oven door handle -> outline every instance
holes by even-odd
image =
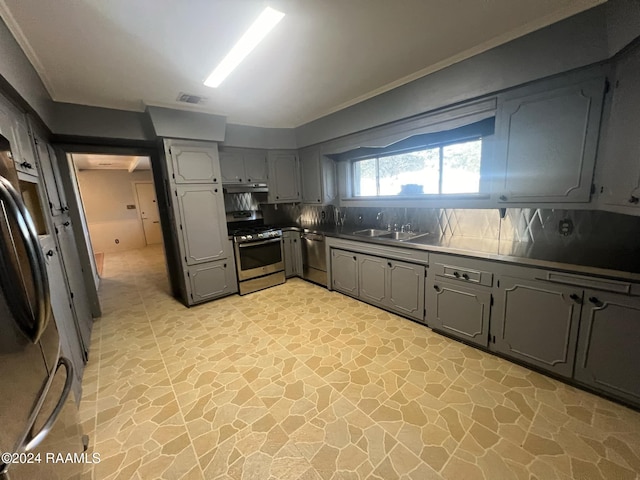
[[[250,242],[238,244],[238,248],[243,248],[257,246],[273,243],[277,243],[281,242],[281,237],[277,237],[279,238],[275,238],[258,242]]]

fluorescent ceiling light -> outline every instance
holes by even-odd
[[[220,63],[204,82],[204,85],[214,88],[218,87],[223,81],[238,65],[266,36],[284,16],[285,14],[267,6],[265,9]]]

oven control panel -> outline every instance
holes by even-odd
[[[243,235],[237,235],[233,238],[237,243],[241,243],[276,238],[282,237],[282,230],[270,230],[268,231],[260,232],[251,234]]]

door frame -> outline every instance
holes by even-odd
[[[149,156],[151,164],[152,172],[155,180],[155,169],[159,168],[161,158],[157,147],[138,146],[123,144],[118,146],[92,143],[90,139],[85,143],[57,143],[54,137],[52,144],[56,156],[55,160],[59,166],[62,181],[67,200],[67,204],[72,224],[73,233],[75,237],[85,285],[92,315],[95,319],[103,314],[98,294],[98,287],[95,280],[97,274],[92,244],[89,235],[85,235],[82,226],[86,223],[84,210],[78,187],[78,181],[74,171],[70,170],[70,162],[67,158],[67,154],[102,154],[140,156]],[[105,144],[110,142],[109,138],[104,140]]]

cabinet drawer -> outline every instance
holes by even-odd
[[[459,266],[436,263],[433,268],[436,276],[446,277],[445,278],[467,282],[480,285],[489,286],[489,287],[493,285],[493,274],[489,272],[484,271],[458,267]]]

